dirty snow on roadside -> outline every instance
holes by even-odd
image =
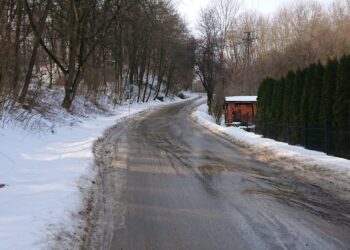
[[[284,158],[292,158],[299,161],[317,163],[326,168],[335,169],[348,172],[350,171],[350,161],[342,158],[330,156],[322,152],[309,150],[299,146],[293,146],[286,143],[275,141],[250,132],[247,132],[239,128],[233,127],[227,127],[224,125],[217,125],[214,118],[208,114],[207,105],[205,104],[199,106],[196,111],[192,113],[192,117],[205,127],[212,131],[221,133],[225,135],[229,138],[262,150],[271,150],[277,157]]]
[[[109,112],[77,117],[61,110],[56,112],[65,122],[55,126],[47,121],[48,129],[43,132],[34,131],[22,128],[18,123],[10,122],[0,128],[0,250],[15,249],[41,249],[47,247],[55,234],[64,227],[64,231],[75,231],[77,226],[72,221],[71,215],[79,211],[83,203],[79,189],[82,176],[88,179],[94,179],[92,167],[93,160],[92,147],[94,141],[102,134],[104,130],[129,116],[129,105],[125,104],[113,109],[113,105],[107,106]],[[131,116],[151,108],[182,100],[178,98],[165,99],[165,102],[155,101],[145,104],[131,104],[130,111]]]

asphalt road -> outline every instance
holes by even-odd
[[[326,192],[322,187],[307,182],[275,167],[257,161],[231,142],[212,134],[191,120],[190,113],[196,104],[191,101],[158,109],[127,124],[122,137],[112,144],[119,150],[111,155],[111,177],[114,171],[124,170],[124,183],[108,187],[111,193],[121,191],[121,195],[116,197],[113,224],[108,248],[133,250],[150,249],[168,250],[175,249],[203,250],[208,249],[333,249],[350,249],[350,206],[348,201],[341,200],[334,194]]]

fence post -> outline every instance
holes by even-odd
[[[289,130],[289,122],[287,119],[287,143],[290,144]]]
[[[305,122],[304,125],[304,147],[307,149],[308,148],[307,143],[308,145],[307,138],[307,122]]]
[[[326,122],[325,133],[325,151],[328,156],[329,153],[329,130],[328,125]]]
[[[260,129],[260,133],[264,138],[266,133],[265,122],[265,117],[263,117],[261,121],[260,119],[261,124],[260,125],[259,131]]]

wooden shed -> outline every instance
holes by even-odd
[[[241,125],[245,126],[255,124],[256,108],[257,96],[227,96],[229,97],[225,97],[225,123],[228,125]]]

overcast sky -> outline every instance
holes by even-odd
[[[186,19],[189,24],[191,29],[194,29],[196,22],[197,22],[199,13],[201,8],[205,7],[207,5],[212,1],[209,0],[178,0],[178,9],[181,15]],[[248,9],[255,10],[262,13],[267,14],[273,14],[279,7],[291,2],[291,0],[242,0],[242,9]],[[321,2],[327,4],[333,0],[318,0]]]

